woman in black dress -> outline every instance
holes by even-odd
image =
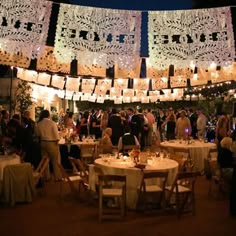
[[[81,118],[80,125],[80,137],[85,136],[89,135],[88,134],[88,122],[89,112],[87,111],[85,111]]]
[[[170,110],[170,114],[168,116],[166,120],[162,125],[162,129],[164,129],[166,125],[166,138],[168,140],[170,140],[175,139],[175,135],[176,121],[176,117],[173,112],[173,110]]]

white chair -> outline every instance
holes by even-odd
[[[126,176],[120,175],[99,175],[99,221],[102,221],[103,219],[118,218],[123,218],[126,214]],[[119,199],[120,209],[120,214],[114,214],[114,210],[112,213],[106,212],[105,213],[104,205],[104,201],[103,203],[104,198],[109,198],[109,199],[113,198],[115,200]],[[111,181],[113,183],[112,187],[108,188],[106,184],[106,183]],[[120,188],[116,185],[118,185],[121,184]]]
[[[92,143],[87,143],[89,144],[81,144],[80,146],[81,154],[80,152],[81,160],[85,161],[84,162],[84,163],[89,164],[89,163],[93,163],[96,158],[96,144]]]
[[[49,163],[49,158],[48,160],[47,156],[46,156],[42,157],[42,158],[39,164],[35,170],[34,169],[33,174],[35,186],[38,184],[40,179],[43,179],[44,175],[44,174]]]
[[[190,210],[194,216],[195,212],[195,184],[197,177],[201,174],[198,172],[179,172],[176,177],[174,182],[173,182],[172,186],[168,186],[166,187],[167,195],[167,204],[170,206],[175,207],[176,213],[177,213],[177,217],[180,218],[181,214],[186,210]]]
[[[165,199],[165,189],[166,183],[168,176],[168,171],[162,171],[148,172],[146,173],[142,171],[142,176],[140,185],[138,189],[138,199],[139,199],[137,208],[143,207],[143,210],[149,209],[148,196],[149,194],[149,196],[152,201],[150,202],[151,206],[157,209],[165,209],[165,204],[166,206]],[[154,193],[155,195],[155,199],[153,199],[154,197]]]
[[[73,169],[73,173],[80,176],[81,178],[81,185],[83,186],[84,190],[87,190],[89,186],[89,175],[88,171],[86,167],[86,165],[82,160],[74,158],[69,156],[68,158],[71,164]]]
[[[82,185],[84,184],[82,179],[80,175],[70,176],[68,175],[62,165],[58,163],[58,166],[60,170],[62,177],[61,181],[60,182],[60,189],[59,194],[61,199],[62,197],[63,184],[68,184],[71,191],[75,196],[75,197],[79,197],[81,186]],[[78,184],[77,186],[75,185]]]

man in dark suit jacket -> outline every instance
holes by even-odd
[[[122,122],[121,118],[119,114],[117,114],[117,112],[115,108],[114,109],[113,107],[112,112],[108,120],[108,128],[109,126],[112,130],[112,134],[111,139],[113,145],[117,145],[120,137],[123,135],[123,131]]]
[[[195,139],[197,139],[197,119],[198,117],[196,113],[192,111],[194,110],[191,108],[188,110],[188,114],[190,121],[192,129],[191,136]]]
[[[118,150],[119,152],[121,151],[126,152],[128,151],[123,149],[124,145],[134,145],[138,147],[140,147],[139,141],[138,140],[136,136],[131,133],[131,130],[129,126],[125,127],[125,132],[123,136],[119,138],[118,146]]]

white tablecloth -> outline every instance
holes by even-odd
[[[20,157],[18,155],[14,154],[12,155],[0,155],[0,180],[3,180],[3,173],[5,166],[9,165],[20,164]]]
[[[74,142],[74,141],[69,144],[67,143],[68,148],[69,152],[70,150],[71,145],[76,145],[80,147],[80,149],[84,149],[86,152],[86,148],[91,147],[91,146],[94,147],[94,158],[96,159],[98,156],[98,146],[99,142],[98,141],[90,140],[85,141],[87,140],[83,141],[78,141]],[[65,141],[61,140],[60,139],[59,144],[62,145],[66,144]]]
[[[140,184],[141,176],[141,170],[134,167],[134,163],[129,161],[125,161],[118,159],[113,159],[108,161],[101,158],[96,159],[94,164],[101,168],[105,174],[109,174],[126,175],[127,177],[127,207],[131,209],[135,209],[136,205],[138,199],[137,190]],[[175,179],[178,169],[178,162],[168,159],[159,160],[154,158],[153,161],[146,165],[144,172],[150,172],[158,170],[164,170],[162,171],[168,170],[169,174],[168,175],[167,185],[171,185]],[[91,190],[95,191],[95,185],[97,181],[94,171],[93,165],[90,165],[89,172],[89,183]]]
[[[161,143],[161,145],[162,147],[175,149],[182,148],[188,149],[189,151],[190,156],[194,162],[194,170],[202,172],[204,169],[204,160],[207,159],[210,148],[211,149],[217,148],[215,143],[209,143],[202,142],[198,140],[193,140],[193,143],[189,144],[188,144],[184,141],[174,140],[170,140],[172,141],[166,141]]]

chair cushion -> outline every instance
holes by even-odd
[[[162,192],[163,191],[162,188],[156,185],[147,185],[146,188],[146,192]]]
[[[121,196],[122,194],[122,189],[112,188],[108,188],[110,189],[102,189],[102,195],[105,196]]]
[[[33,172],[33,176],[34,178],[38,178],[39,177],[39,173],[37,172]]]
[[[178,192],[191,192],[191,189],[187,187],[180,185],[178,185]],[[171,191],[171,186],[167,186],[165,189],[169,191]],[[175,189],[174,187],[173,192],[176,193],[176,188]]]
[[[81,179],[81,177],[77,175],[75,176],[69,176],[70,181],[80,181]],[[66,179],[65,181],[67,181]]]

